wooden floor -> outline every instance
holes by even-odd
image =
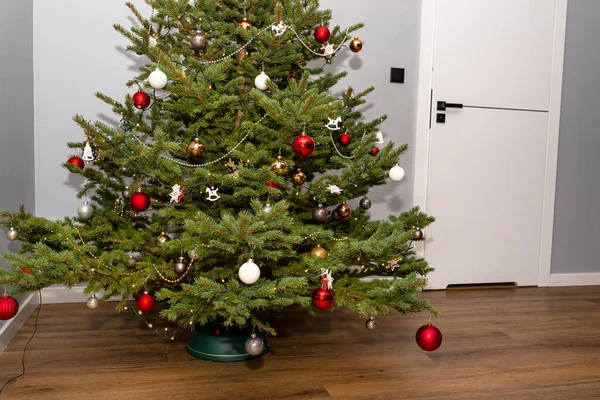
[[[25,376],[5,388],[0,398],[7,399],[296,399],[600,399],[600,287],[581,288],[532,288],[425,292],[443,314],[435,323],[444,335],[443,347],[432,353],[421,352],[414,340],[415,331],[428,320],[426,315],[402,316],[398,314],[378,318],[379,328],[372,332],[365,330],[363,319],[345,311],[321,312],[316,318],[290,311],[273,322],[281,334],[271,340],[272,352],[260,360],[238,363],[216,363],[194,359],[184,351],[185,333],[173,342],[164,343],[130,313],[116,314],[109,303],[91,311],[83,304],[44,305],[40,316],[38,332],[27,353]],[[0,384],[20,371],[21,351],[33,328],[33,315],[0,358]]]

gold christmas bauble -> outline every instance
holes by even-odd
[[[311,256],[314,257],[324,259],[328,258],[327,257],[327,253],[324,248],[323,248],[319,245],[317,246],[311,250]]]
[[[205,147],[200,141],[197,137],[188,145],[188,150],[193,157],[198,157],[202,156],[205,152]]]
[[[351,207],[345,202],[344,202],[337,207],[337,212],[340,217],[344,219],[349,217],[351,213]]]
[[[292,179],[295,185],[301,185],[306,182],[306,176],[299,167],[292,175]]]
[[[159,244],[163,244],[169,241],[170,240],[169,236],[164,233],[166,232],[161,232],[161,233],[157,238],[157,240]]]
[[[251,24],[245,16],[240,23],[240,25],[243,29],[247,30],[252,26]]]
[[[277,174],[282,175],[286,173],[288,169],[288,166],[282,156],[278,156],[275,161],[271,164],[271,167]]]
[[[363,44],[361,40],[356,37],[350,42],[349,47],[352,52],[356,53],[360,52],[363,46]]]

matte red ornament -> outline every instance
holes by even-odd
[[[0,320],[7,320],[11,319],[18,313],[19,305],[16,299],[10,296],[5,292],[3,297],[0,300]]]
[[[416,334],[416,342],[420,348],[426,351],[433,351],[437,349],[441,346],[442,342],[442,336],[441,332],[437,327],[433,326],[431,322],[427,322],[429,323],[419,328]]]
[[[150,104],[151,100],[149,95],[145,92],[141,90],[139,90],[132,96],[134,105],[137,108],[143,110],[147,108]]]
[[[137,304],[139,311],[146,312],[148,312],[152,310],[155,304],[155,300],[154,297],[146,292],[144,292],[144,294],[140,296],[137,300]]]
[[[67,163],[69,163],[76,166],[81,169],[84,169],[85,165],[85,163],[83,159],[76,155],[75,155],[68,159]]]
[[[23,267],[21,267],[23,273],[26,274],[30,274],[30,272],[27,268]]]
[[[304,132],[300,136],[296,137],[292,144],[293,151],[298,157],[305,158],[311,156],[315,148],[315,143],[313,139]]]
[[[370,154],[371,156],[375,156],[379,153],[380,149],[378,147],[374,147],[370,150]]]
[[[275,189],[280,189],[280,185],[278,183],[274,182],[271,182],[267,184],[267,186]]]
[[[314,33],[314,37],[317,42],[324,43],[328,41],[330,37],[330,33],[329,29],[325,26],[322,25],[317,28]]]
[[[149,208],[151,201],[149,196],[141,191],[134,193],[130,196],[129,202],[131,207],[134,211],[141,212],[145,211]]]
[[[339,137],[339,142],[342,147],[347,147],[351,142],[351,137],[346,132]]]
[[[330,290],[323,288],[319,288],[313,292],[312,297],[312,302],[313,306],[319,309],[324,310],[329,308],[332,306],[334,298],[332,293]]]

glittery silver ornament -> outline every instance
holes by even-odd
[[[376,329],[378,324],[376,320],[372,317],[371,317],[366,321],[365,325],[368,330],[372,331]]]
[[[126,186],[121,193],[123,198],[128,200],[130,197],[130,190],[129,186]]]
[[[372,204],[371,200],[369,199],[365,196],[360,201],[359,205],[361,209],[366,210],[370,209]]]
[[[264,212],[268,214],[269,213],[272,211],[272,207],[270,203],[267,203],[263,209]]]
[[[246,340],[245,344],[245,348],[246,352],[250,355],[255,356],[259,355],[264,349],[265,345],[264,341],[255,334],[254,333]]]
[[[193,50],[198,51],[202,51],[206,48],[207,42],[207,41],[204,35],[203,35],[198,31],[197,33],[193,35],[190,39],[190,45]]]
[[[179,259],[174,265],[174,270],[177,274],[181,275],[185,273],[186,272],[188,267],[186,263],[185,264],[184,259],[183,257],[179,257]]]
[[[6,234],[7,238],[11,241],[13,241],[17,240],[19,236],[19,232],[13,227],[11,227],[7,232]]]
[[[196,260],[198,257],[198,255],[196,249],[189,249],[187,253],[188,257],[192,260]]]
[[[127,266],[130,267],[134,267],[136,265],[136,261],[134,257],[131,254],[127,261]]]
[[[328,214],[327,210],[320,203],[319,206],[313,210],[313,219],[318,222],[320,223],[324,222],[327,218]]]
[[[422,230],[420,228],[416,228],[414,239],[415,240],[419,240],[423,239],[424,235]]]
[[[86,302],[87,307],[91,309],[94,309],[98,307],[100,302],[98,298],[94,295],[90,296]]]
[[[86,201],[78,208],[77,213],[80,219],[86,220],[90,219],[93,215],[94,211],[92,206]]]

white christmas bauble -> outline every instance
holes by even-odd
[[[398,165],[397,165],[390,169],[389,173],[389,177],[390,177],[392,181],[397,182],[401,181],[404,177],[405,176],[405,172],[403,168]]]
[[[255,79],[255,85],[258,89],[263,91],[267,89],[267,83],[270,79],[265,73],[263,70]]]
[[[159,69],[157,68],[156,70],[151,73],[148,77],[148,81],[150,85],[151,86],[155,89],[161,89],[165,87],[167,83],[167,78],[166,74]]]
[[[260,276],[260,270],[257,264],[254,263],[252,259],[250,259],[240,267],[238,272],[240,280],[244,283],[249,285],[257,282]]]

